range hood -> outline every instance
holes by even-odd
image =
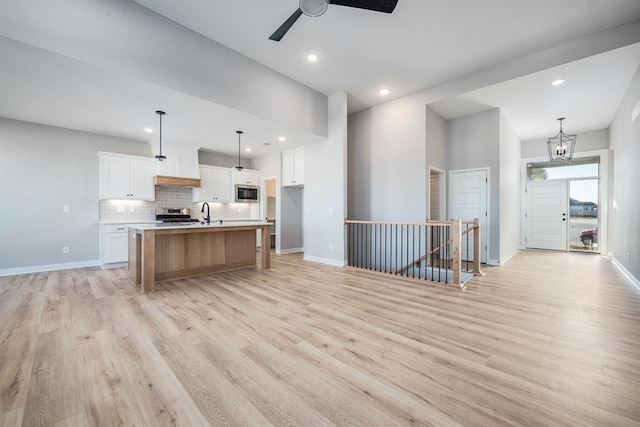
[[[201,182],[200,178],[188,178],[175,176],[161,175],[154,175],[154,186],[163,186],[186,187],[197,188],[201,187]]]
[[[166,158],[161,161],[156,160],[156,166],[154,180],[154,185],[159,186],[201,187],[198,156],[198,148],[196,147],[163,141],[163,146],[162,153]],[[150,141],[152,155],[154,156],[160,152],[159,145],[159,141]]]

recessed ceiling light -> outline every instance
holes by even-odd
[[[280,139],[278,140],[282,142],[286,141],[286,138],[283,136],[281,136],[277,139]]]
[[[148,133],[151,133],[155,131],[151,128],[144,128],[144,131]]]
[[[551,84],[554,86],[558,86],[562,85],[565,81],[564,79],[556,79],[558,80],[554,80]]]
[[[311,62],[316,62],[318,60],[318,56],[317,55],[312,53],[307,56],[308,61]]]
[[[384,96],[388,95],[390,92],[391,91],[387,88],[381,88],[383,89],[379,89],[378,92],[379,95]]]
[[[252,150],[252,149],[248,147],[246,148],[245,149],[246,152],[251,152]]]

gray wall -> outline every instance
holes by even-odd
[[[576,152],[597,150],[602,149],[608,149],[609,141],[608,129],[601,129],[592,131],[582,132],[578,134],[576,145]],[[522,158],[531,158],[548,156],[547,142],[549,137],[556,136],[553,134],[548,137],[539,139],[522,141]],[[563,131],[570,133],[574,133],[565,124],[563,127]]]
[[[518,251],[520,243],[521,211],[519,202],[521,197],[521,142],[503,114],[500,114],[500,180],[499,184],[500,190],[500,256],[499,260],[501,264],[505,262]]]
[[[346,215],[347,183],[347,98],[346,92],[339,92],[329,97],[328,108],[328,136],[326,140],[305,146],[304,240],[305,259],[339,265],[345,265],[345,232],[344,219]]]
[[[54,2],[37,0],[38,7],[32,9],[35,13],[21,13],[20,2],[3,2],[2,33],[7,37],[98,66],[238,110],[281,123],[321,136],[327,136],[327,97],[200,34],[128,0],[97,0],[89,1],[61,0]],[[65,23],[52,23],[49,18],[62,8],[73,12]],[[54,25],[56,37],[51,37],[50,28]],[[79,43],[69,44],[66,39],[77,39]],[[274,93],[279,99],[287,102],[274,102]]]
[[[395,221],[403,222],[424,221],[427,216],[427,173],[425,165],[426,151],[425,136],[425,103],[418,97],[408,96],[350,115],[348,130],[348,218],[360,220]]]
[[[640,210],[640,200],[638,188],[640,181],[640,118],[634,122],[630,121],[632,112],[640,100],[640,67],[633,78],[610,127],[610,143],[614,153],[614,189],[613,198],[618,209],[612,209],[615,226],[613,244],[613,257],[628,270],[636,279],[640,281],[640,221],[638,217]]]
[[[489,220],[488,231],[489,245],[488,262],[497,263],[500,259],[500,141],[500,113],[498,108],[454,119],[448,120],[446,124],[447,156],[447,170],[450,171],[481,168],[489,168]]]
[[[104,151],[149,156],[150,146],[145,142],[135,141],[0,118],[0,243],[0,270],[65,263],[91,263],[99,259],[99,241],[98,162],[97,151]],[[70,254],[62,254],[62,246],[70,246]],[[64,205],[70,206],[70,213],[61,212]]]
[[[198,160],[199,164],[215,166],[226,167],[230,168],[237,166],[238,162],[238,158],[234,156],[229,156],[201,149],[202,150],[198,150]],[[250,169],[254,169],[253,160],[249,159],[241,158],[241,165],[246,168]]]
[[[447,164],[446,125],[446,121],[437,113],[427,105],[426,110],[426,149],[427,165],[442,170],[446,170]]]
[[[282,187],[280,194],[280,199],[281,213],[279,222],[281,225],[280,229],[281,235],[281,246],[280,250],[285,253],[295,251],[302,250],[305,246],[303,231],[303,221],[305,213],[304,208],[305,190],[301,188],[291,187]]]

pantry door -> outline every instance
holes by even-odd
[[[526,214],[526,248],[558,250],[567,251],[567,226],[569,217],[568,206],[568,191],[566,179],[556,181],[536,181],[527,183],[526,197],[527,201]]]

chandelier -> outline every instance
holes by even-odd
[[[555,136],[547,140],[547,145],[549,156],[551,162],[558,162],[571,160],[574,152],[577,136],[564,133],[562,129],[562,121],[566,118],[557,118],[560,123],[560,132]]]

